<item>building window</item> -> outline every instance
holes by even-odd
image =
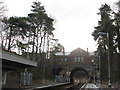
[[[78,62],[80,62],[80,57],[78,57]]]
[[[64,59],[66,63],[67,59],[67,58]]]
[[[84,62],[84,57],[81,57],[81,62]]]
[[[58,58],[58,62],[59,60],[60,62],[63,61],[63,58]]]
[[[77,62],[77,57],[74,57],[74,61]]]

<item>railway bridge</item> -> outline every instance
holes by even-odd
[[[94,70],[98,70],[98,59],[96,55],[90,55],[89,52],[84,50],[80,48],[78,48],[69,53],[58,53],[56,54],[55,63],[55,72],[57,76],[60,76],[67,77],[67,81],[68,80],[71,82],[78,82],[76,81],[77,79],[79,83],[79,79],[81,79],[87,78],[88,81],[91,77],[92,77],[96,75],[94,72],[93,74]],[[83,79],[82,81],[84,81]]]

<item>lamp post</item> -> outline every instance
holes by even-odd
[[[43,83],[45,83],[45,65],[43,65]]]
[[[111,79],[110,70],[111,72],[110,63],[110,52],[109,39],[109,33],[101,32],[97,33],[100,35],[107,35],[107,37],[108,43],[107,41],[108,49],[108,87],[111,87]]]
[[[100,67],[101,69],[100,64],[100,55],[99,58],[99,79],[98,79],[100,84],[101,80],[100,82],[100,75],[101,74],[100,70],[101,72]]]
[[[95,72],[96,72],[95,68],[96,64],[95,66],[95,61],[96,60],[92,59],[92,73],[94,85],[96,83],[95,80]]]

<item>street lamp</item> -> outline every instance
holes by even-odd
[[[109,40],[109,33],[101,32],[97,33],[100,35],[107,35],[107,37],[108,43],[107,41],[108,47],[108,87],[111,87],[111,80],[110,69],[111,71],[110,64],[110,53]]]
[[[100,55],[98,56],[99,58],[99,80],[98,78],[100,84],[100,76],[101,72],[100,67],[101,69],[100,64]]]
[[[45,83],[45,65],[43,65],[43,83]]]
[[[97,65],[94,59],[92,59],[93,67],[93,74],[94,84],[96,84],[96,80],[95,82],[96,78],[96,72],[97,66],[95,65]]]

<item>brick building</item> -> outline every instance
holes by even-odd
[[[94,54],[92,55],[87,51],[89,50],[86,51],[80,48],[78,48],[69,53],[68,52],[66,53],[67,52],[63,53],[63,52],[56,53],[55,58],[55,63],[56,67],[66,68],[66,73],[69,66],[69,70],[71,70],[71,71],[76,68],[79,67],[83,68],[84,69],[89,69],[88,73],[89,71],[90,73],[90,68],[93,67],[93,63],[94,64],[96,64],[98,68],[98,57],[95,55]],[[94,66],[97,67],[95,65]]]
[[[70,81],[73,81],[73,77],[75,73],[79,71],[82,72],[82,71],[86,73],[86,74],[89,78],[92,77],[93,77],[93,72],[96,72],[97,68],[99,67],[98,64],[99,66],[98,61],[98,56],[93,53],[92,54],[88,52],[88,48],[87,51],[84,50],[80,48],[78,48],[70,52],[60,52],[55,54],[55,63],[56,73],[57,71],[56,75],[60,76],[64,76],[64,75],[68,77],[70,77]],[[95,75],[94,76],[95,78]]]
[[[73,64],[77,65],[77,64],[81,65],[85,65],[92,64],[92,61],[93,59],[96,60],[96,56],[95,55],[91,55],[89,52],[84,50],[80,48],[78,48],[76,49],[69,53],[70,52],[65,53],[67,52],[63,53],[62,52],[56,53],[56,59],[55,57],[56,65],[69,65]]]

